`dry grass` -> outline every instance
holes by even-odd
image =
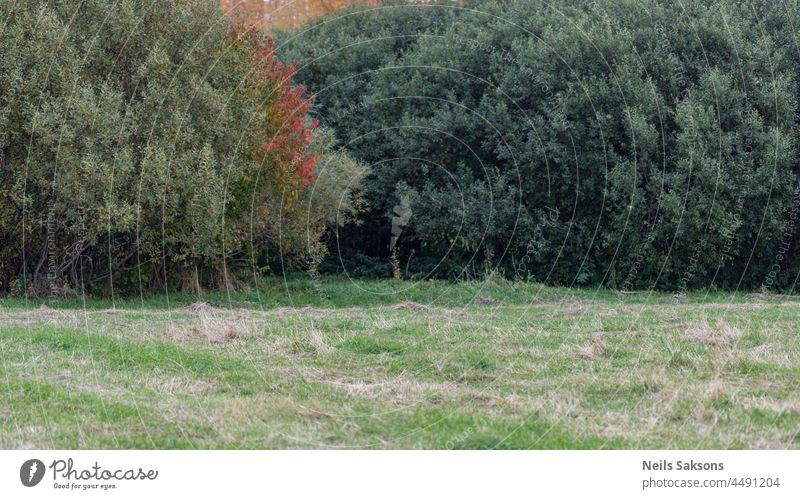
[[[717,318],[712,326],[704,319],[689,325],[687,329],[687,333],[692,341],[705,346],[720,347],[728,345],[734,340],[741,335],[741,331],[721,318]]]
[[[428,311],[433,310],[432,307],[413,302],[407,301],[390,306],[389,309],[396,311]]]
[[[263,321],[251,318],[251,314],[232,313],[222,309],[216,309],[203,302],[197,302],[186,309],[197,314],[199,321],[192,324],[186,324],[172,325],[167,331],[167,337],[175,342],[203,339],[212,344],[224,344],[234,340],[247,338],[260,333],[263,329]]]
[[[207,302],[201,301],[197,301],[183,308],[182,310],[189,312],[200,314],[210,314],[215,311],[215,307],[210,306]]]
[[[577,350],[576,355],[579,358],[589,360],[596,360],[605,357],[609,352],[608,344],[603,341],[599,335],[595,334],[592,338],[592,343],[589,345],[581,348]]]
[[[330,354],[335,350],[331,346],[326,343],[325,336],[319,330],[313,329],[309,334],[309,342],[317,356],[322,356]]]
[[[323,382],[343,391],[353,397],[361,397],[393,405],[409,405],[422,402],[428,394],[437,393],[442,394],[452,390],[453,385],[441,383],[428,383],[401,376],[374,381],[370,380],[323,380]]]

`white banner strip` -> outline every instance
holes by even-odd
[[[61,497],[157,498],[162,497],[294,497],[401,498],[410,497],[577,497],[677,497],[749,497],[800,498],[800,451],[39,451],[19,451],[0,451],[0,497],[18,498]]]

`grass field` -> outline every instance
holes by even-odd
[[[621,295],[606,291],[547,288],[535,284],[418,282],[275,279],[248,293],[138,297],[119,300],[46,301],[0,298],[0,448],[734,448],[800,448],[800,297],[758,294],[692,294],[682,297],[647,292]]]

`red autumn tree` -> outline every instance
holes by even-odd
[[[314,169],[318,158],[311,148],[318,121],[309,119],[309,113],[314,97],[307,93],[305,87],[294,83],[296,71],[295,64],[285,64],[275,55],[275,43],[271,37],[253,30],[246,30],[238,35],[254,65],[248,83],[248,90],[253,95],[259,121],[252,125],[260,143],[257,153],[261,164],[273,174],[279,188],[291,200],[296,198],[298,192],[312,183],[315,177]]]
[[[263,146],[263,152],[274,157],[283,183],[295,187],[307,187],[314,180],[314,169],[317,158],[310,150],[314,130],[318,127],[318,120],[309,121],[308,116],[314,97],[307,94],[304,86],[294,84],[296,69],[295,63],[285,64],[276,57],[274,40],[270,37],[265,37],[256,53],[260,58],[256,75],[261,80],[256,82],[268,93],[267,98],[272,101],[262,125],[267,140]]]

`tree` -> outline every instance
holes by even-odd
[[[795,158],[799,48],[792,32],[800,19],[796,4],[775,9],[768,3],[719,0],[621,2],[562,0],[555,2],[474,0],[464,10],[445,2],[435,5],[385,4],[390,8],[359,11],[316,22],[285,38],[287,57],[299,59],[297,78],[316,94],[315,115],[334,130],[353,155],[373,167],[363,186],[365,200],[372,208],[363,221],[371,231],[347,226],[340,241],[346,256],[361,252],[388,259],[392,212],[401,199],[410,199],[412,215],[401,245],[416,258],[458,263],[465,275],[475,275],[475,266],[486,260],[506,275],[564,284],[603,284],[625,288],[653,286],[681,290],[698,286],[792,286],[800,267],[794,248],[797,244],[798,166]]]
[[[227,286],[237,284],[236,270],[262,267],[277,251],[297,257],[318,251],[323,228],[316,225],[301,238],[289,233],[297,227],[283,225],[315,182],[315,163],[327,152],[314,144],[315,123],[306,115],[311,102],[303,88],[293,85],[293,70],[275,59],[273,42],[265,35],[240,32],[218,10],[216,2],[193,0],[53,1],[5,2],[0,3],[4,23],[0,40],[0,225],[0,289],[40,293],[60,293],[62,289],[176,286],[196,290],[200,285]],[[280,241],[304,239],[303,246],[288,247]]]

